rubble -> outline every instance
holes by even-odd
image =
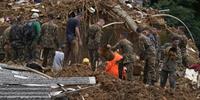
[[[67,96],[69,96],[71,100],[81,100],[81,96],[82,96],[87,100],[128,100],[150,100],[148,99],[155,100],[197,100],[200,90],[191,88],[192,86],[191,82],[187,79],[181,78],[178,79],[176,92],[173,94],[171,90],[167,88],[166,90],[162,89],[158,86],[152,87],[147,87],[142,83],[140,79],[136,79],[134,82],[125,81],[117,79],[101,70],[94,72],[88,67],[82,66],[72,66],[62,69],[64,70],[60,72],[54,77],[58,77],[83,76],[95,76],[97,80],[97,84],[101,84],[100,87],[92,88],[85,90],[83,90],[79,93],[68,94]],[[53,76],[53,73],[49,72],[46,73]]]
[[[111,33],[107,35],[106,34],[103,42],[113,44],[119,36],[118,37],[118,33],[125,31],[132,33],[130,37],[132,42],[134,43],[135,52],[137,53],[137,47],[138,41],[137,34],[135,32],[138,26],[159,25],[164,30],[162,33],[166,34],[165,25],[167,24],[162,17],[150,18],[148,17],[161,12],[157,11],[159,10],[148,8],[144,8],[140,6],[133,6],[120,4],[117,0],[45,0],[39,4],[35,4],[31,3],[20,5],[22,4],[16,4],[10,1],[3,0],[5,1],[0,1],[0,18],[13,18],[17,16],[23,16],[24,20],[28,20],[34,11],[39,11],[41,23],[46,22],[47,12],[52,12],[56,18],[55,21],[59,25],[60,29],[59,36],[61,43],[65,43],[65,28],[66,24],[67,16],[71,15],[80,11],[84,12],[84,16],[85,20],[81,26],[82,32],[83,32],[82,37],[86,34],[86,30],[89,25],[93,23],[99,18],[105,18],[106,22],[110,23],[118,21],[123,24],[111,26],[110,25],[110,29],[104,28],[105,33]],[[96,72],[92,72],[90,68],[86,66],[72,66],[64,68],[59,72],[56,75],[50,71],[46,72],[46,74],[56,77],[73,77],[77,76],[82,77],[95,76],[98,84],[102,85],[99,87],[83,90],[79,93],[73,94],[68,94],[72,100],[82,100],[82,96],[87,100],[135,100],[194,100],[198,99],[200,94],[200,90],[196,89],[193,89],[190,81],[184,78],[178,79],[177,89],[175,93],[173,94],[170,89],[163,90],[159,86],[153,87],[146,87],[141,81],[141,79],[136,76],[136,80],[132,82],[125,81],[116,79],[108,74],[101,70]],[[189,64],[199,63],[198,50],[192,40],[189,41],[187,48]],[[0,35],[8,27],[8,23],[5,21],[1,21],[2,23],[0,26]],[[82,56],[86,57],[87,53],[83,50]],[[121,12],[119,11],[124,11],[127,16],[124,15],[124,13],[119,16]],[[124,25],[124,21],[126,21]],[[166,40],[166,42],[170,40]],[[113,36],[110,35],[113,34]]]

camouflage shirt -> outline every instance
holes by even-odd
[[[122,56],[123,54],[123,61],[124,59],[123,63],[126,63],[133,62],[134,58],[133,60],[134,56],[133,58],[133,45],[130,41],[126,39],[123,39],[121,40],[112,47],[113,50],[115,50],[119,49],[120,52],[119,52]]]
[[[187,37],[184,35],[180,35],[179,38],[180,36],[180,41],[179,46],[181,50],[185,50],[186,52],[187,41]]]
[[[172,48],[172,46],[170,46],[165,49],[164,50],[164,59],[163,66],[162,70],[169,71],[176,71],[177,65],[182,63],[181,51],[179,47],[175,48]]]
[[[148,59],[150,57],[155,57],[156,55],[156,50],[153,44],[149,38],[143,34],[141,34],[139,38],[139,44],[140,56],[145,59]]]
[[[102,33],[103,33],[101,29],[102,29],[99,25],[95,24],[94,24],[90,26],[88,31],[87,38],[87,43],[88,49],[98,49],[100,45],[101,41]]]
[[[58,34],[58,26],[51,21],[49,22],[47,22],[42,25],[42,29],[41,34],[42,32],[41,42],[42,46],[46,48],[57,48],[58,46],[58,42],[57,38]]]
[[[3,34],[0,35],[0,47],[1,49],[3,45],[9,43],[9,35],[11,27],[10,25],[9,27],[4,30]]]

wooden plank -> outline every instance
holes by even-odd
[[[16,78],[4,77],[0,77],[0,84],[57,84],[72,85],[83,85],[83,84],[87,85],[91,85],[96,84],[96,82],[95,77],[69,77],[54,79],[28,79]]]
[[[7,69],[16,70],[28,71],[28,69],[21,67],[16,67],[14,66],[1,63],[0,62],[0,67]]]

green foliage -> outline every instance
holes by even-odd
[[[199,5],[200,5],[200,1],[198,0],[159,0],[159,2],[153,6],[154,8],[161,9],[170,9],[170,10],[169,14],[173,15],[179,18],[185,23],[186,23],[186,24],[192,32],[193,36],[194,36],[196,41],[197,41],[197,43],[197,45],[198,43],[200,48],[200,43],[198,41],[200,41],[200,13],[198,12],[200,8]],[[168,24],[168,25],[172,26],[176,26],[183,25],[180,22],[176,21],[175,20],[171,18],[167,18]]]

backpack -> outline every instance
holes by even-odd
[[[24,40],[27,42],[32,42],[36,35],[35,29],[34,29],[33,25],[34,21],[29,21],[25,23],[23,27]]]
[[[18,24],[14,24],[13,26],[12,24],[10,31],[9,38],[11,42],[14,41],[22,41],[23,39],[23,37],[22,26]]]

